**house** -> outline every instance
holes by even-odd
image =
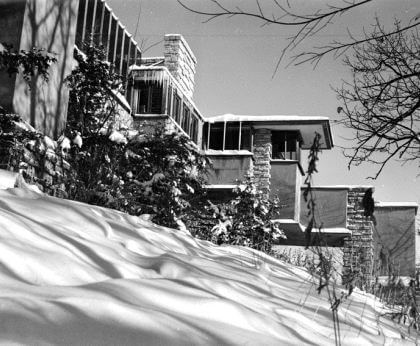
[[[112,10],[103,0],[62,0],[58,1],[40,0],[0,0],[0,42],[10,44],[17,50],[30,50],[34,47],[44,48],[48,52],[56,54],[57,63],[51,65],[49,72],[49,81],[47,82],[35,75],[30,90],[21,75],[16,75],[11,78],[4,72],[0,72],[0,105],[6,109],[18,114],[35,128],[54,138],[58,138],[61,134],[67,118],[68,90],[64,79],[70,74],[74,64],[73,53],[75,49],[83,50],[83,41],[90,40],[98,44],[103,44],[107,53],[109,62],[113,63],[117,71],[123,75],[127,74],[128,66],[140,61],[141,51],[137,43]],[[121,106],[129,115],[130,111],[122,101]]]
[[[152,133],[158,129],[164,131],[177,131],[184,134],[214,162],[209,175],[207,189],[212,199],[226,199],[246,175],[251,175],[266,198],[278,195],[283,205],[276,218],[287,235],[286,244],[295,246],[305,244],[305,229],[309,222],[305,203],[302,194],[304,171],[302,164],[302,151],[309,149],[316,133],[321,134],[321,150],[330,150],[334,147],[329,118],[321,116],[273,115],[239,115],[227,114],[209,117],[203,115],[193,101],[197,59],[185,39],[179,34],[165,34],[163,56],[144,58],[135,40],[104,0],[64,0],[60,1],[34,0],[0,0],[0,42],[12,43],[15,48],[29,50],[35,45],[57,54],[58,63],[51,66],[49,83],[35,78],[29,91],[21,76],[9,77],[0,72],[0,93],[1,105],[19,114],[37,129],[55,138],[60,134],[66,121],[68,94],[64,80],[74,65],[73,53],[74,49],[83,50],[83,42],[89,40],[105,47],[108,60],[120,74],[127,77],[126,95],[115,95],[120,102],[120,113],[130,119],[130,126],[143,132]],[[360,270],[368,282],[376,269],[384,274],[386,266],[399,275],[413,275],[416,261],[415,245],[416,233],[414,219],[417,212],[417,204],[380,203],[375,206],[376,225],[365,215],[361,200],[371,186],[342,186],[315,187],[313,191],[317,204],[317,222],[323,228],[312,231],[320,235],[327,245],[343,249],[343,264],[345,276]]]

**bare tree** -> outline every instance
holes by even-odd
[[[315,67],[324,56],[329,55],[336,57],[345,56],[344,62],[354,74],[351,82],[345,82],[341,88],[336,90],[339,99],[343,104],[337,109],[343,116],[341,122],[345,126],[352,129],[355,134],[355,144],[349,149],[345,150],[345,155],[350,159],[349,166],[368,161],[379,165],[379,170],[373,178],[377,178],[388,161],[398,157],[402,162],[420,160],[419,110],[420,106],[420,39],[418,31],[420,24],[420,14],[414,13],[410,22],[403,24],[399,21],[388,32],[381,26],[378,19],[370,32],[364,32],[363,36],[354,36],[348,29],[346,41],[334,41],[324,45],[315,46],[302,52],[296,53],[296,48],[331,24],[340,22],[342,16],[376,0],[337,0],[335,5],[316,3],[317,10],[307,13],[297,7],[292,8],[290,0],[274,0],[268,1],[254,0],[254,11],[239,6],[227,7],[224,0],[208,0],[208,4],[213,4],[213,10],[202,10],[196,2],[188,6],[185,0],[177,0],[183,7],[190,11],[207,17],[205,23],[221,17],[245,16],[262,21],[262,25],[276,25],[295,28],[281,52],[274,74],[286,55],[292,55],[291,64],[313,63]]]
[[[403,162],[416,160],[420,162],[420,35],[417,29],[407,32],[401,30],[400,24],[396,21],[394,34],[387,34],[377,19],[376,25],[372,33],[366,36],[365,43],[353,47],[352,55],[345,58],[344,62],[350,69],[352,73],[352,80],[344,83],[342,87],[336,91],[343,106],[338,108],[338,112],[345,114],[341,122],[347,127],[353,130],[356,142],[352,150],[345,152],[346,156],[350,158],[349,166],[353,164],[358,165],[367,161],[380,165],[374,178],[378,177],[387,162],[393,158],[400,158]]]
[[[262,26],[269,25],[276,25],[295,28],[295,30],[287,40],[287,44],[283,48],[279,57],[274,73],[275,74],[284,58],[287,53],[292,53],[292,58],[290,63],[298,65],[304,63],[311,63],[315,65],[326,55],[331,54],[335,57],[339,57],[352,47],[367,42],[373,38],[366,38],[358,39],[348,31],[348,41],[334,41],[328,44],[319,46],[315,46],[310,50],[294,54],[296,48],[300,46],[303,42],[321,31],[344,15],[358,7],[365,6],[375,0],[339,0],[337,5],[323,4],[320,2],[316,2],[318,9],[311,13],[305,13],[303,9],[292,8],[290,0],[275,0],[267,1],[255,0],[254,10],[245,9],[239,5],[232,8],[225,6],[223,0],[208,0],[208,3],[213,4],[213,10],[203,10],[201,1],[199,6],[196,1],[190,5],[185,0],[177,0],[180,5],[191,12],[202,15],[207,17],[205,23],[209,22],[217,18],[224,17],[245,16],[262,21]],[[399,28],[402,32],[407,31],[420,25],[417,17],[408,24]],[[391,33],[383,33],[384,37]]]

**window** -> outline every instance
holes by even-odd
[[[207,149],[222,150],[251,150],[251,130],[249,126],[239,122],[227,122],[225,123],[213,123],[215,124],[205,123],[203,126],[203,148]],[[210,134],[208,134],[209,127],[210,125]],[[208,135],[210,135],[210,139],[208,142]],[[206,146],[209,141],[209,147]]]
[[[272,131],[272,159],[295,160],[299,160],[299,133],[295,131]]]
[[[183,107],[183,115],[181,127],[187,134],[189,131],[190,115],[190,111],[189,109],[184,102]]]
[[[213,123],[215,124],[210,124],[210,138],[209,149],[219,150],[223,150],[223,139],[224,127],[224,123]]]
[[[198,125],[199,123],[197,114],[194,112],[191,118],[190,129],[189,133],[190,137],[193,141],[193,142],[197,143],[198,135]]]
[[[92,37],[92,30],[94,19],[94,13],[96,6],[96,1],[88,0],[87,13],[86,18],[85,33],[84,40],[90,40]]]
[[[101,31],[101,27],[103,19],[103,17],[102,17],[105,6],[104,2],[97,0],[96,3],[97,1],[95,16],[93,23],[93,32],[92,30],[93,40],[96,45],[102,44],[101,43],[101,36],[100,38]]]
[[[130,66],[136,63],[136,53],[137,47],[132,39],[131,40],[130,51],[129,56],[129,60],[128,65]]]
[[[207,122],[206,121],[203,125],[202,136],[202,149],[207,150],[205,149],[209,149],[207,143],[208,145],[208,131],[210,124]]]
[[[171,85],[169,83],[167,91],[168,93],[167,102],[167,111],[168,115],[172,116],[173,115],[172,104],[172,92],[173,90]]]
[[[135,114],[162,114],[162,86],[157,83],[146,83],[135,83],[135,91],[137,98],[135,108]]]
[[[111,25],[109,38],[108,45],[108,61],[112,63],[114,62],[114,51],[116,38],[117,34],[118,26],[117,20],[113,17],[111,17]]]
[[[242,150],[246,150],[250,151],[252,150],[251,145],[251,136],[252,136],[251,132],[251,128],[249,127],[242,126],[241,131],[241,145],[239,149]]]
[[[77,22],[76,31],[76,38],[75,42],[79,49],[83,49],[82,48],[84,37],[84,28],[85,14],[86,0],[80,0],[79,5]]]
[[[114,47],[115,51],[114,58],[115,56],[114,65],[114,71],[117,73],[121,74],[121,61],[123,57],[123,53],[124,35],[125,31],[121,25],[122,24],[118,23],[118,30],[116,46]]]
[[[106,7],[104,4],[104,11],[103,25],[101,31],[101,44],[106,48],[108,48],[109,42],[109,36],[108,38],[111,22],[111,16],[110,12]]]
[[[124,77],[126,77],[127,73],[129,56],[129,52],[131,39],[130,38],[127,34],[127,32],[124,32],[125,37],[124,42],[122,61],[122,68],[121,75]]]
[[[182,105],[181,99],[178,95],[174,93],[174,97],[173,114],[174,118],[177,123],[180,124],[181,112],[181,103]]]

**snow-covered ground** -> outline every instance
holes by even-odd
[[[331,313],[325,289],[319,296],[316,291],[316,281],[303,270],[281,262],[250,249],[230,246],[217,246],[208,242],[195,240],[186,232],[156,226],[145,218],[138,218],[115,211],[51,197],[22,188],[0,190],[0,344],[61,345],[267,345],[323,345],[334,344],[334,333]],[[339,308],[341,341],[343,345],[414,344],[400,336],[408,330],[379,315],[382,305],[371,296],[355,291]]]

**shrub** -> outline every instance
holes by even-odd
[[[215,204],[209,201],[205,207],[207,210],[217,222],[210,230],[205,227],[194,233],[199,238],[210,240],[215,243],[220,244],[225,243],[250,247],[267,253],[271,253],[272,246],[275,241],[285,237],[284,233],[273,219],[276,213],[280,208],[280,202],[278,198],[271,200],[264,197],[257,189],[251,178],[248,178],[234,191],[235,197],[227,202]]]

